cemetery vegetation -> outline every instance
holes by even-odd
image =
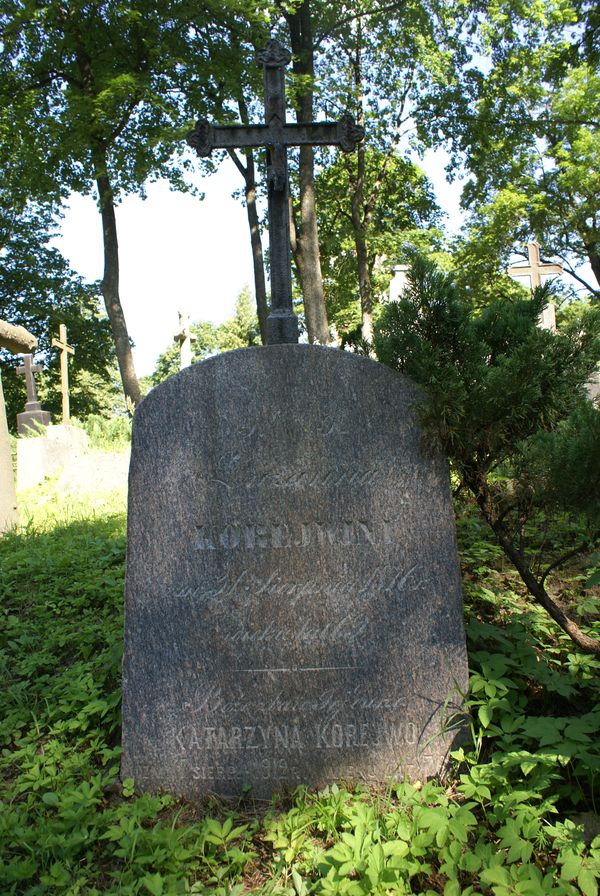
[[[196,363],[218,353],[261,344],[260,330],[249,287],[245,286],[238,295],[232,316],[219,325],[204,321],[200,321],[191,325],[190,330],[192,337],[192,362]],[[175,341],[158,357],[155,369],[148,382],[149,387],[154,387],[170,376],[179,371],[180,354],[178,345]]]
[[[191,118],[204,113],[214,96],[230,98],[231,74],[238,69],[240,39],[266,24],[264,11],[242,0],[217,5],[175,3],[165,7],[143,0],[122,4],[73,2],[66,7],[59,3],[8,0],[0,5],[3,51],[0,63],[0,94],[4,100],[0,131],[0,158],[4,168],[8,208],[14,207],[17,217],[23,213],[28,197],[34,197],[56,212],[70,192],[95,193],[102,222],[104,269],[100,286],[110,324],[124,394],[130,410],[142,400],[119,290],[119,249],[115,208],[123,196],[134,192],[143,196],[148,179],[166,178],[175,189],[190,189],[184,175],[190,159],[183,158],[184,138]]]
[[[56,229],[51,209],[38,203],[27,202],[19,214],[7,186],[4,171],[0,176],[0,248],[3,256],[0,271],[0,305],[3,317],[12,323],[23,326],[37,338],[36,363],[43,364],[44,372],[35,378],[42,406],[60,418],[61,411],[60,375],[58,354],[51,346],[52,339],[58,332],[60,323],[67,325],[69,341],[75,348],[75,355],[69,362],[71,409],[76,416],[112,411],[115,404],[113,369],[116,361],[108,319],[98,311],[98,290],[73,272],[59,251],[48,244]],[[16,432],[16,414],[22,412],[26,397],[25,379],[15,373],[20,363],[9,351],[0,350],[0,368],[9,424]]]
[[[34,512],[25,511],[23,528],[0,539],[1,640],[0,657],[4,686],[0,695],[0,888],[4,894],[144,894],[194,893],[236,896],[246,893],[300,896],[411,894],[454,896],[596,896],[600,865],[600,808],[597,801],[600,770],[600,659],[574,649],[571,639],[524,593],[522,583],[481,521],[474,503],[463,493],[457,505],[470,662],[471,741],[453,754],[449,775],[442,781],[392,780],[378,788],[342,780],[316,793],[304,789],[276,794],[270,804],[253,801],[251,793],[229,802],[213,798],[195,806],[169,794],[137,795],[132,780],[120,781],[120,683],[125,543],[124,496],[77,501],[57,495],[49,485],[36,499]],[[600,600],[600,554],[573,557],[560,571],[560,592],[575,601],[581,624],[596,617]],[[565,549],[586,534],[571,524],[553,529],[551,547]],[[528,533],[543,554],[550,548],[546,527],[534,521]]]
[[[600,641],[577,622],[577,601],[564,600],[555,578],[564,562],[591,549],[600,539],[600,408],[586,397],[585,384],[600,362],[600,308],[591,305],[565,319],[557,334],[539,327],[541,309],[553,298],[550,285],[539,287],[530,294],[514,285],[508,277],[498,279],[493,297],[479,309],[476,292],[458,276],[441,271],[432,260],[415,254],[407,285],[398,302],[390,303],[379,316],[373,347],[380,361],[409,376],[424,388],[421,419],[432,446],[440,447],[450,459],[456,480],[456,494],[469,493],[506,557],[517,570],[532,599],[538,602],[581,648],[600,656]],[[554,530],[571,526],[573,533],[566,552],[562,543],[554,544]],[[548,535],[541,545],[532,532],[542,525]]]
[[[432,72],[433,77],[422,98],[422,108],[428,112],[417,120],[421,139],[446,146],[451,154],[450,168],[456,173],[464,165],[469,174],[461,200],[475,227],[485,239],[493,240],[494,252],[507,262],[511,249],[527,242],[534,234],[548,256],[559,257],[579,287],[598,299],[600,280],[599,182],[600,162],[600,49],[598,9],[594,0],[570,0],[522,5],[514,0],[501,0],[493,4],[474,2],[463,4],[445,43],[444,63]],[[586,262],[591,268],[591,275],[580,267]],[[456,11],[462,4],[450,4]]]

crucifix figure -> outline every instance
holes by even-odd
[[[510,265],[507,272],[511,277],[519,279],[528,276],[532,290],[541,285],[542,281],[542,275],[561,275],[564,269],[561,265],[542,262],[540,258],[540,248],[536,242],[530,242],[527,247],[528,255],[528,263]],[[555,304],[549,304],[544,309],[541,316],[540,325],[543,329],[547,329],[556,332]]]
[[[292,306],[289,207],[289,188],[287,164],[287,147],[306,145],[338,145],[343,151],[350,152],[363,138],[365,129],[356,125],[352,116],[346,115],[338,122],[286,123],[285,68],[292,58],[290,53],[278,40],[269,40],[264,48],[257,53],[257,60],[264,70],[264,89],[265,123],[260,125],[215,126],[204,120],[199,120],[186,139],[200,157],[206,157],[216,148],[266,147],[267,152],[268,212],[271,267],[271,311],[267,321],[268,343],[298,343],[298,322]]]
[[[64,425],[68,425],[70,419],[69,396],[68,371],[68,354],[74,355],[74,347],[67,344],[67,333],[65,324],[59,324],[59,338],[52,338],[52,346],[61,350],[60,361],[61,384],[62,402],[62,420]]]
[[[178,312],[179,320],[179,331],[174,338],[179,342],[180,362],[180,371],[192,364],[192,342],[198,338],[190,332],[189,316],[180,311]]]
[[[34,374],[43,371],[43,366],[34,364],[32,354],[23,354],[23,361],[24,366],[17,368],[16,372],[25,377],[27,396],[24,412],[17,415],[17,429],[20,434],[26,434],[32,431],[37,432],[35,423],[47,427],[50,423],[50,412],[42,410],[38,399]]]

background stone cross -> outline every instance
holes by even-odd
[[[189,316],[180,311],[178,312],[179,320],[179,332],[174,336],[179,344],[180,364],[180,371],[192,364],[192,342],[196,341],[197,337],[191,333],[190,327]]]
[[[68,371],[68,354],[74,354],[74,347],[67,344],[67,332],[65,324],[60,324],[59,329],[59,338],[52,338],[52,346],[56,348],[60,349],[60,364],[61,382],[62,404],[62,418],[63,424],[67,425],[70,419],[69,396]]]
[[[535,241],[527,244],[528,258],[528,263],[511,265],[508,269],[509,275],[516,278],[529,276],[532,290],[542,285],[542,275],[562,275],[563,267],[557,264],[542,262],[540,258],[540,247]],[[544,308],[540,320],[540,326],[545,329],[556,331],[555,305],[551,303]]]
[[[291,58],[290,52],[277,40],[269,40],[264,48],[257,53],[257,61],[264,69],[264,85],[265,124],[260,125],[214,126],[206,120],[199,120],[186,139],[201,157],[207,157],[215,148],[267,147],[269,237],[271,265],[271,311],[267,321],[268,343],[298,343],[298,322],[292,306],[289,205],[289,189],[287,163],[287,147],[304,145],[337,145],[345,152],[351,151],[364,136],[364,129],[356,125],[352,116],[347,115],[337,122],[286,123],[286,107],[284,71]]]
[[[34,364],[32,354],[23,354],[23,361],[24,366],[16,369],[18,374],[25,376],[27,394],[27,398],[24,410],[21,414],[17,414],[17,429],[20,434],[39,434],[39,426],[46,426],[50,424],[51,416],[49,412],[42,409],[37,396],[34,374],[43,370],[43,366]]]
[[[23,357],[23,366],[16,369],[17,374],[25,376],[27,394],[27,398],[25,408],[26,411],[33,410],[37,410],[41,409],[38,399],[35,381],[34,374],[42,371],[44,367],[33,363],[33,354],[25,354]]]

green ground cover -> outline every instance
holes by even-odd
[[[0,667],[3,686],[0,699],[0,892],[7,894],[161,894],[182,893],[332,894],[492,894],[496,896],[550,894],[596,894],[600,867],[600,661],[578,652],[551,620],[523,597],[516,578],[465,508],[459,520],[471,670],[472,747],[456,752],[452,776],[444,782],[392,782],[378,793],[346,782],[316,794],[305,790],[275,796],[271,805],[254,803],[250,796],[236,805],[211,800],[198,807],[169,796],[135,796],[131,781],[119,782],[120,734],[120,675],[125,524],[124,499],[63,503],[49,491],[19,533],[0,539]],[[556,587],[583,627],[598,634],[598,589],[590,572],[598,558],[562,573]]]

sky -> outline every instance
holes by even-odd
[[[134,344],[134,358],[138,375],[142,376],[153,372],[158,355],[170,345],[177,330],[179,310],[189,314],[192,321],[207,320],[218,324],[231,315],[239,292],[247,283],[253,289],[252,262],[246,212],[240,200],[232,198],[232,192],[244,185],[241,176],[231,161],[225,158],[216,174],[194,180],[204,194],[204,199],[171,191],[166,182],[148,185],[146,200],[130,195],[116,208],[120,253],[120,294],[129,332]],[[65,212],[60,237],[54,241],[75,271],[88,280],[101,280],[103,264],[100,216],[93,198],[73,195]],[[443,169],[445,158],[443,153],[427,153],[421,165],[434,184],[438,202],[448,214],[446,224],[453,232],[459,228],[462,220],[459,209],[460,183],[447,184]],[[263,240],[265,247],[269,242],[265,233]]]

